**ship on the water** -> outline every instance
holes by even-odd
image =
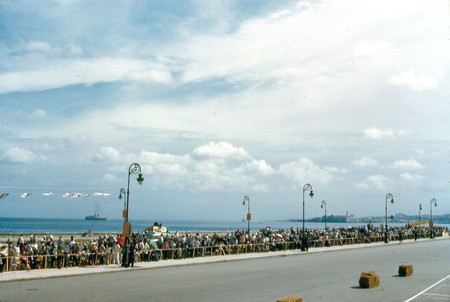
[[[107,220],[107,218],[106,217],[102,217],[98,214],[93,214],[95,215],[89,215],[85,217],[85,220]]]

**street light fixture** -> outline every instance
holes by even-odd
[[[312,187],[309,183],[308,183],[303,186],[303,210],[302,227],[302,235],[304,238],[305,234],[305,191],[309,191],[310,192],[309,194],[311,198],[315,195],[314,194]]]
[[[430,228],[430,239],[433,239],[434,237],[433,230],[434,232],[433,228],[432,211],[432,206],[434,202],[434,206],[437,207],[437,202],[435,198],[432,198],[430,201],[430,220],[429,224]]]
[[[327,204],[325,200],[324,199],[321,203],[321,208],[324,208],[325,210],[325,232],[327,229]]]
[[[394,202],[393,195],[390,193],[388,193],[387,192],[385,202],[386,200],[385,207],[385,243],[388,243],[388,233],[387,216],[387,202],[389,199],[392,205]]]
[[[127,222],[125,221],[126,215],[126,199],[127,201],[126,194],[126,190],[125,188],[121,188],[119,194],[118,198],[120,199],[118,200],[122,200],[123,197],[124,199],[124,204],[122,216],[124,218],[124,222]]]
[[[250,223],[251,219],[250,206],[250,198],[248,196],[244,196],[243,203],[244,207],[246,202],[247,202],[248,208],[247,218],[248,226],[248,232],[247,230],[248,236],[249,241],[250,239]]]
[[[418,219],[420,223],[421,219],[421,214],[422,206],[423,205],[419,204],[419,219]]]

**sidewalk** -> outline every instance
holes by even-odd
[[[342,250],[357,249],[390,245],[396,245],[400,244],[398,241],[393,241],[387,244],[383,242],[375,243],[327,247],[312,248],[307,252],[302,252],[299,250],[291,250],[272,252],[256,253],[240,254],[204,257],[190,258],[175,260],[161,260],[157,262],[136,262],[134,268],[126,268],[113,264],[109,265],[73,267],[58,269],[54,268],[50,269],[33,270],[28,272],[24,271],[4,272],[0,274],[0,282],[6,282],[47,278],[52,278],[90,274],[108,273],[113,272],[138,270],[187,265],[232,261],[260,258],[268,257],[287,256],[315,253],[329,252]],[[413,240],[404,240],[401,244],[410,244],[428,241],[431,239],[421,239],[416,242]],[[450,237],[439,237],[432,240],[442,240],[449,239]]]

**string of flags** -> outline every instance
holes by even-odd
[[[73,198],[78,198],[82,197],[83,198],[87,198],[93,196],[98,197],[111,196],[111,194],[109,193],[101,193],[97,192],[95,193],[90,194],[76,193],[66,193],[61,196],[64,198],[68,198],[66,197]],[[33,195],[32,193],[23,193],[19,196],[22,198],[27,198]],[[0,195],[0,199],[6,198],[11,195],[10,194],[5,192]],[[55,195],[51,192],[45,192],[41,194],[44,196],[51,196]]]
[[[86,198],[92,196],[109,196],[112,194],[106,193],[95,193],[91,194],[73,193],[66,193],[61,197],[66,197],[77,198],[81,197]]]

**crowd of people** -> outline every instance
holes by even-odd
[[[422,238],[448,235],[448,229],[444,227],[389,227],[387,233],[382,225],[377,227],[370,224],[365,226],[334,228],[324,230],[310,229],[305,230],[292,228],[288,230],[274,230],[269,227],[248,233],[243,230],[213,234],[184,232],[164,233],[158,236],[149,236],[144,232],[133,233],[131,237],[124,238],[121,234],[100,236],[89,239],[74,239],[73,235],[68,239],[63,239],[61,235],[57,240],[51,235],[44,235],[40,241],[32,234],[27,241],[22,234],[17,240],[8,239],[0,249],[0,272],[7,270],[27,270],[45,268],[66,268],[70,266],[95,265],[105,265],[112,264],[133,267],[135,262],[142,261],[155,261],[162,260],[256,252],[265,252],[292,249],[299,249],[306,252],[310,248],[328,246],[378,242],[386,240],[391,241]]]
[[[71,266],[77,266],[83,263],[87,265],[102,264],[106,264],[106,252],[115,246],[117,252],[121,249],[117,242],[120,235],[115,236],[111,235],[92,239],[90,241],[82,240],[75,240],[73,235],[68,239],[64,239],[60,235],[58,239],[54,239],[52,235],[45,234],[41,240],[37,240],[36,236],[32,234],[27,241],[22,234],[15,242],[10,237],[7,241],[1,248],[0,272],[6,267],[10,270],[17,270],[18,267],[29,270],[37,268],[50,268],[55,267],[60,268]]]

